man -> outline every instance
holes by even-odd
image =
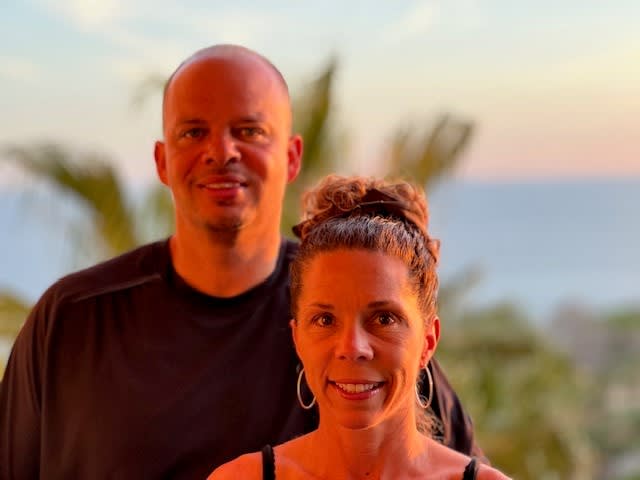
[[[59,280],[45,293],[31,313],[15,343],[0,393],[0,478],[91,478],[182,479],[205,478],[216,466],[240,454],[284,441],[315,427],[315,418],[296,403],[297,362],[289,331],[288,264],[296,245],[280,238],[279,227],[285,187],[299,172],[303,140],[291,132],[291,107],[286,83],[276,68],[260,55],[239,46],[222,45],[201,50],[180,65],[167,84],[163,104],[163,141],[155,144],[156,173],[174,194],[176,231],[168,241],[154,243]],[[472,444],[472,430],[453,392],[435,365],[436,411],[443,418],[446,442],[468,452]]]

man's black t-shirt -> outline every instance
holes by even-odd
[[[316,428],[316,412],[307,412],[298,405],[296,395],[297,361],[289,327],[289,264],[297,245],[283,240],[275,270],[265,282],[236,297],[226,299],[210,297],[189,287],[173,270],[167,241],[146,245],[117,258],[63,278],[47,290],[29,316],[12,350],[0,391],[0,478],[181,479],[204,478],[217,466],[243,453],[260,450],[265,444],[277,444]],[[473,443],[471,426],[437,365],[433,369],[437,391],[435,409],[445,423],[445,443],[468,453]]]

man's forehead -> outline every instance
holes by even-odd
[[[174,76],[179,77],[185,72],[194,69],[229,70],[254,70],[258,72],[263,72],[267,73],[267,68],[266,64],[257,58],[246,54],[238,54],[234,55],[228,54],[202,54],[191,58],[180,66]]]
[[[204,49],[195,53],[181,64],[172,75],[167,83],[165,90],[165,98],[174,83],[182,77],[189,77],[194,73],[227,76],[237,76],[236,81],[241,83],[244,76],[254,78],[264,84],[276,85],[289,98],[288,86],[282,75],[276,67],[265,58],[258,54],[243,47],[232,45],[222,45]]]
[[[245,109],[253,111],[272,110],[279,107],[290,108],[289,99],[278,83],[270,74],[264,75],[252,69],[237,68],[221,66],[216,63],[212,64],[208,62],[193,64],[177,75],[166,98],[166,105],[173,110],[200,109],[205,106],[224,105],[228,107],[233,106],[241,110]]]
[[[165,89],[163,101],[163,119],[168,113],[171,117],[178,113],[175,108],[181,111],[190,109],[187,104],[193,103],[202,105],[231,97],[245,105],[248,110],[257,113],[264,108],[270,110],[279,103],[290,113],[291,106],[287,86],[279,71],[265,58],[242,47],[224,46],[206,49],[196,53],[183,62],[170,78]]]
[[[263,57],[249,50],[242,47],[230,46],[220,46],[222,47],[217,47],[200,50],[192,55],[183,62],[181,66],[184,66],[194,62],[208,59],[226,61],[250,62],[262,64],[269,64],[269,62]]]

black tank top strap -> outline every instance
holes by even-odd
[[[265,445],[262,450],[262,462],[263,480],[275,480],[275,462],[274,453],[273,449],[271,445]]]
[[[477,476],[478,468],[477,460],[474,456],[466,467],[463,475],[462,480],[475,480]]]

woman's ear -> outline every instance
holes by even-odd
[[[292,337],[297,356],[299,357],[297,339],[297,323],[295,319],[296,318],[292,318],[289,323],[289,325],[291,329]]]
[[[440,321],[438,316],[436,314],[430,322],[425,329],[424,345],[420,361],[421,369],[425,367],[430,359],[434,355],[440,336]]]

